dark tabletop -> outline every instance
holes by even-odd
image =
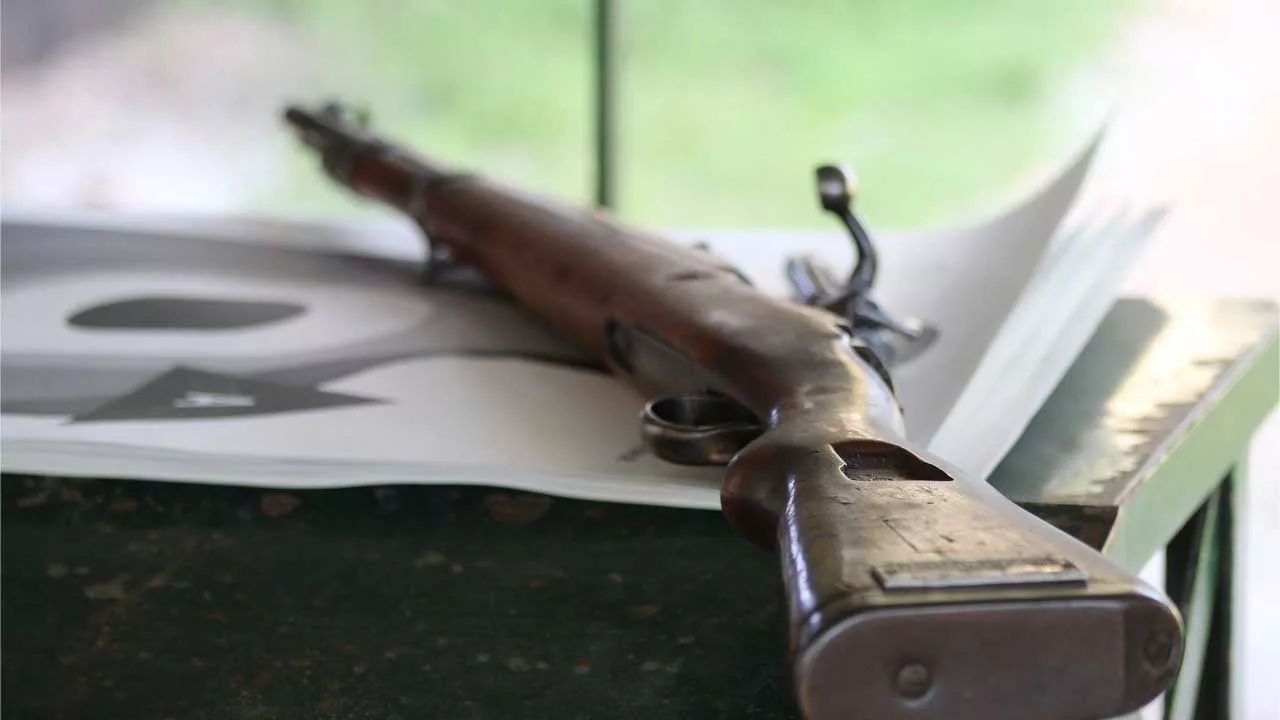
[[[279,718],[795,718],[787,677],[787,651],[775,557],[740,540],[716,512],[591,503],[485,488],[413,487],[281,492],[201,485],[5,476],[2,485],[3,714],[5,718],[172,718],[268,720]],[[1274,305],[1190,305],[1120,302],[992,481],[1025,507],[1099,547],[1114,537],[1117,506],[1145,494],[1160,500],[1159,526],[1138,535],[1166,537],[1182,524],[1215,477],[1148,488],[1162,458],[1177,456],[1175,443],[1195,432],[1240,443],[1275,399],[1276,315]],[[1180,488],[1187,506],[1169,514],[1171,488]]]
[[[344,718],[793,717],[784,662],[786,650],[774,559],[736,537],[718,513],[597,504],[480,488],[357,489],[288,494],[242,489],[135,482],[74,481],[5,477],[3,492],[3,711],[7,718]]]

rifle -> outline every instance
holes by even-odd
[[[475,270],[586,350],[650,400],[640,418],[641,434],[655,455],[676,463],[724,465],[721,511],[741,536],[778,554],[787,608],[793,694],[807,718],[1104,718],[1139,709],[1166,689],[1180,669],[1183,641],[1182,617],[1165,596],[1088,547],[1025,511],[990,486],[907,442],[890,372],[893,334],[920,339],[922,328],[890,317],[868,298],[875,269],[865,228],[851,210],[851,193],[838,168],[826,165],[817,171],[822,202],[853,231],[861,256],[845,292],[832,292],[830,278],[803,261],[788,268],[805,301],[768,296],[715,254],[626,226],[605,212],[583,210],[517,190],[426,158],[369,131],[366,117],[335,103],[313,110],[289,106],[284,117],[319,155],[326,174],[355,194],[380,201],[413,219],[429,243],[429,267],[465,266]]]

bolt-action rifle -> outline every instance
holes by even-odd
[[[844,286],[810,260],[789,263],[795,299],[767,295],[715,254],[626,226],[604,212],[571,207],[450,167],[375,135],[357,114],[333,103],[317,110],[289,107],[285,118],[318,154],[329,177],[357,194],[376,199],[413,219],[425,235],[431,263],[470,266],[594,356],[648,399],[638,425],[653,454],[674,463],[723,465],[722,513],[750,541],[777,552],[787,601],[795,699],[807,718],[999,718],[1079,720],[1117,716],[1145,705],[1167,688],[1179,669],[1183,644],[1182,618],[1165,597],[1095,551],[1017,506],[982,480],[968,476],[906,440],[890,368],[928,342],[930,328],[894,317],[871,300],[875,253],[864,224],[854,212],[849,178],[835,165],[818,168],[821,204],[846,224],[858,248],[858,263]]]

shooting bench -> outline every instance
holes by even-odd
[[[582,502],[488,488],[398,487],[288,493],[195,485],[5,477],[3,483],[3,711],[6,718],[571,718],[797,717],[789,697],[776,561],[738,538],[717,513]],[[1118,302],[1078,361],[991,480],[1015,501],[1137,571],[1163,552],[1167,589],[1183,610],[1189,636],[1182,673],[1165,703],[1169,718],[1230,718],[1238,657],[1239,516],[1248,491],[1247,457],[1252,436],[1277,402],[1280,355],[1275,307],[1267,303],[1128,299]]]

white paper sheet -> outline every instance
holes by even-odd
[[[414,273],[423,251],[415,227],[398,220],[322,224],[284,220],[63,215],[49,217],[9,211],[3,217],[3,371],[0,461],[4,471],[290,487],[323,487],[389,483],[478,483],[608,501],[717,508],[719,470],[671,465],[642,452],[636,421],[643,398],[583,363],[584,358],[521,310],[487,295],[424,285]],[[918,316],[941,327],[940,339],[928,352],[895,372],[911,438],[936,450],[935,435],[953,463],[983,476],[1008,448],[1096,325],[1115,266],[1140,243],[1148,227],[1132,223],[1062,238],[1062,223],[1088,171],[1092,146],[1041,191],[1005,214],[964,227],[881,234],[880,303],[897,314]],[[834,228],[830,233],[742,232],[670,232],[668,236],[685,242],[706,241],[768,292],[784,294],[783,264],[786,256],[811,252],[847,272],[852,254],[847,238]],[[1029,368],[1019,358],[1019,337],[1033,343],[1042,361]],[[1068,272],[1088,292],[1061,293],[1054,289]],[[176,320],[240,326],[157,329]]]

